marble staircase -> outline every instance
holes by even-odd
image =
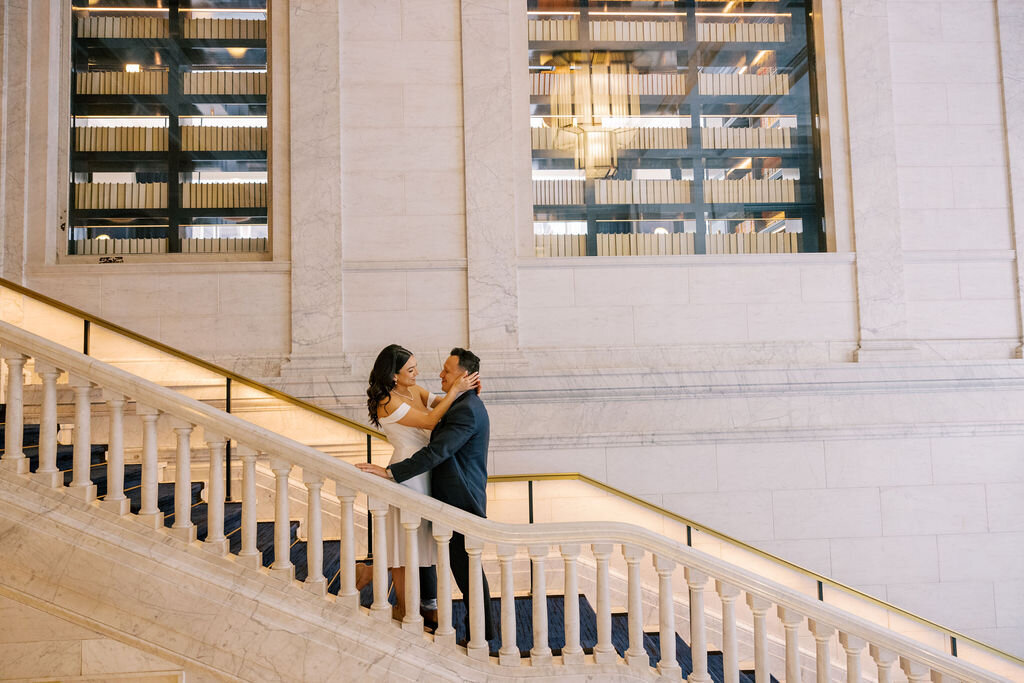
[[[863,670],[877,670],[878,680],[897,680],[897,661],[907,680],[1011,680],[849,612],[641,527],[623,522],[516,525],[484,520],[358,470],[303,443],[7,323],[0,323],[0,346],[5,363],[8,410],[0,472],[0,535],[14,552],[0,553],[3,596],[42,606],[159,653],[201,680],[329,680],[337,677],[420,678],[426,670],[434,678],[457,680],[575,677],[739,682],[748,678],[743,662],[753,661],[754,680],[861,680]],[[430,520],[438,552],[438,629],[428,634],[418,613],[391,620],[384,532],[390,514],[399,514],[408,557],[416,557],[419,524]],[[470,563],[469,632],[455,630],[463,621],[447,569],[447,546],[454,532],[465,534]],[[356,515],[368,510],[374,530],[374,582],[366,595],[355,590]],[[58,380],[66,377],[73,394],[74,444],[70,454],[56,444]],[[501,640],[484,641],[480,576],[489,564]],[[224,454],[230,439],[242,462],[238,500],[225,501]],[[24,429],[26,375],[34,382],[32,415],[39,414],[38,445],[29,447]],[[159,433],[171,434],[174,483],[160,482]],[[102,409],[107,458],[93,447],[92,423]],[[324,504],[337,513],[337,538],[323,533]],[[291,512],[296,481],[306,490],[300,521]],[[416,577],[405,584],[405,602],[418,605],[420,585]],[[271,473],[272,488],[257,494],[257,468]],[[612,598],[615,581],[621,581],[625,618]],[[207,466],[192,477],[192,457],[202,452]],[[548,576],[558,577],[557,589],[570,599],[548,595]],[[127,447],[138,447],[140,464],[124,463]],[[529,598],[516,583],[528,565]],[[611,570],[613,561],[623,567],[620,579]],[[781,640],[769,630],[781,621]],[[141,428],[125,431],[126,420]],[[295,535],[301,520],[305,538]]]
[[[519,596],[515,601],[517,646],[523,659],[528,659],[533,648],[532,602],[529,596]],[[566,642],[564,631],[561,627],[565,596],[549,594],[546,599],[549,627],[547,645],[555,657],[560,656]],[[591,654],[597,642],[596,613],[585,595],[579,595],[580,642],[585,654]],[[202,541],[208,537],[208,507],[202,499],[204,485],[203,481],[192,481],[190,487],[191,519],[197,527],[197,540]],[[97,500],[102,501],[107,493],[107,444],[94,444],[91,450],[90,479],[97,489]],[[340,539],[324,539],[323,572],[328,579],[327,592],[336,595],[339,589]],[[292,520],[290,527],[290,559],[295,568],[295,581],[304,581],[308,575],[306,542],[298,538],[299,520]],[[137,514],[141,508],[141,464],[124,466],[124,492],[130,501],[129,513]],[[240,550],[241,504],[225,503],[224,527],[231,553],[237,554]],[[23,450],[29,461],[29,474],[39,470],[39,425],[25,423],[23,433]],[[263,567],[269,567],[274,563],[273,522],[257,522],[257,542]],[[616,651],[621,657],[629,647],[628,618],[627,613],[613,613],[611,636]],[[163,526],[171,528],[174,518],[174,483],[160,483],[159,487],[158,506],[163,515]],[[692,654],[683,637],[677,634],[675,646],[677,660],[683,678],[692,673]],[[73,450],[67,446],[59,446],[56,463],[66,487],[72,480]],[[647,630],[642,640],[652,667],[656,666],[660,656],[659,633]],[[715,683],[725,681],[722,652],[708,652],[708,674]],[[452,618],[457,640],[467,640],[464,603],[453,603]],[[369,609],[372,603],[374,592],[372,582],[360,592],[360,606]],[[739,672],[739,682],[754,683],[753,670]],[[500,634],[488,644],[491,651],[497,654],[502,644]],[[500,616],[500,599],[495,598],[491,607]],[[393,588],[389,592],[390,602],[396,603]],[[0,426],[0,442],[4,439],[4,426]],[[0,403],[0,416],[6,407]]]

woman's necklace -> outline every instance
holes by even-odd
[[[411,394],[403,394],[402,392],[398,391],[397,386],[396,386],[393,390],[396,394],[411,401],[415,400]]]

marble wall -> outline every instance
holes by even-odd
[[[898,1],[887,3],[896,134],[897,177],[899,192],[899,216],[903,229],[903,247],[907,254],[906,280],[909,333],[914,339],[1013,339],[1018,336],[1016,270],[1010,196],[998,29],[995,1],[943,2],[924,12],[918,2]]]
[[[56,680],[97,681],[120,679],[140,683],[174,683],[185,680],[185,669],[157,656],[108,637],[56,615],[17,601],[5,595],[0,595],[0,618],[5,624],[18,626],[0,631],[0,680]]]
[[[422,350],[468,343],[462,66],[460,5],[458,0],[428,3],[393,0],[344,0],[341,5],[343,237],[343,258],[334,266],[344,271],[344,351],[374,351],[392,342]]]

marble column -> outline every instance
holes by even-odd
[[[898,361],[917,358],[917,350],[907,339],[907,319],[895,143],[895,126],[887,4],[886,0],[841,0],[841,13],[849,139],[859,326],[859,346],[855,356],[858,361]]]
[[[64,181],[68,176],[67,146],[69,137],[63,127],[67,125],[70,106],[70,80],[65,76],[70,59],[70,27],[66,25],[69,17],[65,3],[60,0],[32,1],[29,19],[30,82],[27,95],[27,124],[28,167],[25,179],[25,260],[26,264],[55,263],[60,241],[66,240],[67,233],[54,227],[67,224],[66,210],[58,216],[58,206],[66,206],[67,188]]]
[[[287,110],[275,106],[275,115],[286,113],[290,146],[288,188],[275,187],[275,197],[294,192],[297,200],[290,202],[291,292],[291,356],[285,372],[328,374],[342,367],[342,246],[341,91],[341,3],[316,0],[293,0],[287,4],[287,31],[274,28],[272,54],[275,69],[287,69]],[[275,155],[275,163],[281,161],[281,155]]]
[[[1002,76],[1003,109],[1005,118],[1007,159],[1009,168],[1010,202],[1016,258],[1018,325],[1024,325],[1024,218],[1024,135],[1024,66],[1021,62],[1024,57],[1024,46],[1020,39],[1024,26],[1024,6],[1017,0],[996,0],[999,46]],[[1022,334],[1021,344],[1016,349],[1016,358],[1024,358],[1024,330]]]
[[[16,282],[22,282],[24,274],[24,254],[27,224],[27,204],[26,185],[28,178],[28,92],[30,60],[29,17],[31,3],[27,0],[11,0],[0,5],[0,58],[3,62],[0,66],[0,164],[5,174],[0,180],[0,217],[3,228],[0,232],[0,276]]]
[[[518,346],[517,241],[520,235],[532,232],[529,125],[526,19],[525,4],[511,0],[462,0],[462,31],[466,204],[466,232],[469,326],[470,347],[476,350],[511,351]]]

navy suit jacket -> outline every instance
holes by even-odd
[[[487,456],[489,439],[489,418],[483,403],[474,391],[468,391],[457,398],[432,431],[429,443],[411,456],[388,467],[396,481],[401,482],[428,471],[430,475],[432,497],[482,517],[486,517]]]

